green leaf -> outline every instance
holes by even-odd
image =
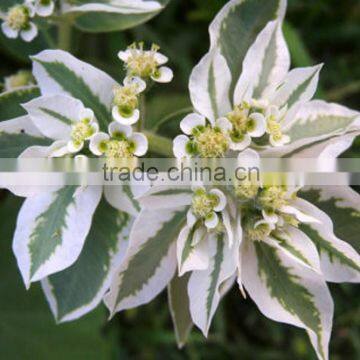
[[[168,298],[170,310],[174,326],[175,333],[177,341],[178,347],[181,348],[185,345],[190,332],[193,326],[191,315],[189,309],[189,300],[187,291],[187,287],[190,274],[188,273],[181,277],[175,276],[172,280],[168,286]]]
[[[109,338],[105,337],[102,329],[106,321],[104,311],[100,309],[87,317],[75,323],[58,326],[55,325],[43,296],[40,286],[35,286],[28,291],[25,290],[20,278],[15,259],[11,251],[11,241],[16,221],[16,216],[23,200],[9,194],[4,198],[3,196],[0,202],[0,215],[2,222],[0,229],[0,236],[2,240],[0,244],[0,262],[1,266],[0,283],[0,290],[2,295],[0,299],[0,315],[1,319],[0,326],[0,358],[5,359],[25,359],[31,357],[40,360],[48,360],[50,353],[53,360],[61,360],[75,358],[81,360],[107,359],[111,357],[113,345]]]
[[[49,146],[53,141],[47,138],[42,138],[33,136],[23,133],[18,134],[0,133],[0,158],[16,158],[25,150],[29,147],[37,145],[42,146]]]
[[[103,199],[95,212],[91,228],[83,249],[77,261],[69,268],[59,273],[52,275],[44,282],[45,286],[45,291],[50,299],[54,299],[56,304],[53,309],[54,314],[58,321],[65,321],[72,320],[81,316],[90,311],[98,305],[110,285],[111,276],[123,257],[127,241],[130,220],[130,216],[113,208]]]
[[[32,87],[27,87],[16,89],[6,92],[0,94],[0,121],[9,120],[26,114],[26,112],[21,106],[22,103],[25,103],[35,98],[40,96],[40,92],[39,88],[35,86],[30,86]]]

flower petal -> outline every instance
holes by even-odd
[[[319,220],[312,216],[306,214],[295,207],[286,205],[281,207],[280,211],[287,214],[293,215],[302,223],[321,223]]]
[[[5,34],[5,36],[11,39],[14,39],[18,37],[19,31],[17,30],[12,29],[8,24],[7,22],[3,22],[1,25],[3,33]]]
[[[230,149],[236,151],[241,151],[245,149],[251,145],[251,140],[252,142],[250,135],[246,134],[244,134],[241,140],[236,142],[235,141],[231,141],[230,144]]]
[[[183,132],[188,135],[190,135],[191,134],[193,129],[198,126],[204,126],[206,125],[206,121],[205,117],[199,114],[195,113],[192,113],[188,115],[180,122],[180,127]]]
[[[185,135],[178,135],[173,141],[173,152],[175,157],[180,159],[184,157],[188,157],[190,156],[186,151],[186,147],[187,143],[191,140]]]
[[[214,212],[212,212],[212,213],[208,215],[205,221],[205,226],[209,229],[213,229],[217,226],[219,222],[219,218],[217,214]]]
[[[266,130],[266,122],[265,118],[262,114],[258,113],[254,113],[250,115],[249,118],[253,120],[254,126],[254,128],[246,132],[252,137],[260,137],[265,134]]]
[[[158,65],[162,65],[168,62],[168,57],[167,57],[164,55],[158,52],[156,52],[154,56],[155,59]]]
[[[34,23],[30,22],[29,24],[29,28],[25,30],[21,30],[20,35],[20,36],[23,40],[27,42],[31,42],[38,34],[38,29],[36,25]]]
[[[209,191],[209,194],[213,194],[213,195],[217,196],[217,197],[219,201],[215,208],[214,206],[214,211],[218,212],[223,211],[226,206],[227,202],[226,196],[224,194],[221,190],[217,189],[213,189]]]
[[[127,51],[119,51],[118,54],[119,59],[126,63],[132,54],[132,50],[130,49],[125,50]]]
[[[109,124],[108,131],[111,137],[115,137],[118,133],[124,134],[126,138],[129,138],[132,134],[132,130],[131,126],[121,124],[115,121]]]
[[[97,133],[90,138],[90,141],[89,148],[92,153],[97,156],[101,156],[103,153],[99,146],[101,142],[108,141],[110,138],[111,137],[107,134],[102,132],[98,132],[100,133]]]
[[[126,117],[120,114],[118,106],[114,106],[112,109],[112,115],[115,121],[119,122],[120,124],[127,125],[132,125],[136,123],[139,120],[140,116],[140,111],[137,109],[135,109],[131,115]]]
[[[51,1],[47,4],[42,4],[40,0],[37,5],[36,3],[35,10],[38,16],[45,17],[50,16],[54,11],[55,5],[53,1]]]
[[[142,92],[146,89],[146,82],[139,77],[135,76],[127,76],[126,78],[125,76],[124,82],[123,82],[125,86],[127,86],[135,84],[137,85],[137,92],[138,94]]]
[[[198,219],[197,218],[193,213],[192,210],[193,209],[189,209],[187,213],[187,225],[190,229],[191,228],[194,226]]]
[[[215,123],[215,126],[220,128],[224,134],[232,130],[233,126],[229,120],[227,118],[223,117],[218,119],[217,119]]]
[[[151,79],[159,83],[167,83],[171,82],[174,76],[173,72],[170,68],[166,67],[159,67],[161,68],[157,69],[156,76],[154,75],[151,76]]]
[[[76,143],[74,141],[70,140],[67,144],[68,151],[71,153],[76,153],[80,151],[84,146],[84,142]]]
[[[138,156],[142,156],[145,155],[148,149],[148,142],[147,138],[144,134],[140,133],[134,133],[131,137],[130,139],[135,143],[135,148],[134,155]]]

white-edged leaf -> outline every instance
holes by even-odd
[[[290,55],[281,28],[282,24],[278,21],[271,21],[258,36],[256,40],[248,51],[243,63],[243,70],[237,83],[234,94],[234,104],[240,104],[242,100],[248,100],[251,98],[261,99],[266,98],[274,91],[284,78],[288,72],[290,67]]]
[[[191,100],[194,107],[199,113],[205,116],[214,124],[217,118],[226,114],[231,110],[230,95],[229,91],[231,82],[231,75],[227,64],[224,58],[216,48],[204,56],[198,65],[193,70],[190,77],[189,85]]]
[[[360,257],[355,249],[359,250],[360,246],[359,241],[359,236],[360,226],[359,221],[360,207],[359,194],[347,187],[340,186],[312,187],[302,192],[300,195],[309,201],[302,200],[298,202],[298,206],[301,206],[303,210],[320,220],[323,224],[302,224],[301,228],[312,240],[317,247],[320,254],[321,264],[322,270],[327,281],[336,282],[360,282]]]
[[[271,103],[280,107],[286,104],[291,114],[290,109],[299,102],[305,102],[311,100],[316,91],[319,78],[319,75],[322,65],[317,65],[312,67],[296,68],[290,71],[283,80],[282,84],[277,89],[270,98]]]
[[[112,314],[118,311],[135,307],[146,303],[150,301],[165,288],[172,278],[176,269],[176,240],[180,230],[183,227],[186,220],[186,213],[184,208],[156,210],[156,212],[143,209],[135,221],[131,232],[129,246],[124,260],[113,279],[109,293],[105,297],[105,302]]]
[[[276,149],[270,149],[263,152],[268,156],[272,156],[280,155],[290,157],[298,157],[302,158],[309,157],[321,157],[334,158],[351,145],[354,137],[360,133],[360,113],[343,106],[334,103],[330,103],[320,100],[313,100],[298,107],[297,111],[294,117],[291,121],[284,125],[284,132],[290,137],[291,141],[289,145]]]
[[[151,188],[146,192],[139,197],[137,199],[142,207],[150,209],[173,208],[190,205],[193,194],[193,192],[190,187],[186,186],[156,186]]]
[[[131,215],[135,216],[139,213],[141,209],[140,205],[135,196],[133,186],[124,184],[120,186],[109,185],[104,187],[104,193],[105,197],[110,204],[114,207]]]
[[[226,114],[231,103],[235,86],[239,78],[242,71],[242,64],[247,52],[261,31],[269,21],[283,18],[286,6],[286,0],[251,1],[249,0],[230,0],[222,9],[218,14],[210,26],[209,30],[210,36],[210,50],[194,69],[190,79],[189,87],[194,108],[212,121],[217,117]]]
[[[56,192],[46,193],[27,198],[23,204],[18,216],[14,237],[13,248],[25,285],[29,287],[31,282],[40,280],[49,275],[60,271],[72,265],[78,257],[83,247],[85,239],[90,229],[92,217],[101,197],[101,187],[95,186],[84,188],[79,188],[75,186],[67,186]]]
[[[190,303],[190,310],[192,319],[195,325],[200,328],[204,335],[207,336],[211,323],[221,297],[221,287],[230,278],[235,274],[238,262],[238,243],[236,240],[231,248],[228,247],[227,242],[226,235],[222,233],[209,239],[209,245],[210,261],[208,269],[199,271],[195,271],[191,274],[188,285],[188,292]]]
[[[196,231],[201,231],[201,229],[197,230],[196,226],[189,228],[186,224],[180,232],[177,241],[177,254],[178,272],[180,277],[187,272],[198,270],[206,270],[209,265],[209,246],[208,242],[211,237],[207,233],[206,228],[202,234],[200,235],[203,238],[195,245],[193,244],[194,236]]]
[[[93,110],[97,120],[102,130],[107,131],[107,126],[111,121],[111,105],[113,94],[113,87],[117,84],[112,78],[102,71],[86,63],[79,60],[70,54],[60,50],[46,50],[32,57],[33,63],[33,72],[41,90],[42,95],[66,94],[81,101],[85,107]]]
[[[33,122],[44,135],[55,140],[69,139],[71,130],[71,125],[79,119],[79,115],[84,108],[84,106],[81,101],[67,95],[57,94],[58,95],[42,96],[31,101],[23,105]]]
[[[95,212],[90,230],[81,253],[79,257],[73,265],[63,271],[48,277],[42,281],[42,286],[53,313],[57,321],[62,322],[74,320],[93,310],[101,302],[104,295],[110,285],[112,277],[115,271],[120,265],[126,250],[131,223],[129,215],[119,211],[110,206],[103,198]]]
[[[319,358],[328,359],[328,344],[332,327],[333,305],[331,296],[323,277],[308,267],[303,265],[280,248],[272,241],[268,239],[267,241],[245,242],[242,247],[242,281],[248,293],[263,314],[273,320],[290,324],[306,329]]]
[[[64,15],[71,19],[75,18],[74,21],[76,26],[83,31],[96,33],[123,30],[137,26],[149,20],[160,12],[167,4],[169,0],[150,1],[136,0],[101,0],[90,2],[87,0],[76,0],[75,2],[66,1],[63,7]]]
[[[26,134],[37,137],[42,137],[42,135],[38,128],[35,126],[31,119],[28,115],[24,115],[19,117],[8,120],[2,121],[0,123],[0,133],[17,134],[25,133]]]
[[[168,299],[170,311],[173,322],[177,343],[180,349],[185,345],[190,332],[193,326],[191,315],[189,309],[189,300],[187,290],[188,282],[190,273],[180,277],[175,275],[171,281],[168,286]]]

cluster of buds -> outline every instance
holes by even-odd
[[[38,35],[38,31],[37,27],[33,21],[33,19],[36,15],[43,17],[50,16],[54,12],[55,4],[53,0],[24,0],[26,1],[22,4],[15,5],[9,8],[7,12],[1,15],[3,22],[1,26],[4,34],[9,38],[14,39],[20,36],[25,42],[30,42]]]

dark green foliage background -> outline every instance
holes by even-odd
[[[3,192],[0,196],[0,289],[0,359],[181,359],[185,358],[196,359],[316,359],[305,332],[301,330],[266,319],[249,299],[244,300],[235,287],[226,297],[219,308],[207,342],[197,330],[193,330],[188,346],[182,350],[177,349],[174,337],[165,293],[147,306],[122,313],[108,323],[106,311],[101,308],[77,322],[56,326],[38,286],[34,285],[28,294],[24,289],[11,248],[12,235],[20,200]],[[122,66],[116,55],[119,50],[136,40],[159,44],[171,60],[170,65],[175,71],[175,79],[170,85],[156,86],[149,97],[147,112],[147,127],[152,128],[174,111],[189,106],[187,83],[191,70],[208,48],[209,44],[207,26],[226,0],[172,0],[167,9],[149,23],[125,32],[94,35],[74,31],[73,36],[72,52],[78,57],[104,70],[120,81],[123,75]],[[289,5],[285,33],[292,55],[293,66],[304,66],[325,62],[317,97],[338,102],[359,110],[360,80],[360,2],[356,0],[289,0]],[[330,285],[336,306],[333,335],[331,345],[331,359],[360,359],[360,293],[356,285],[346,284],[342,285]],[[48,47],[43,36],[30,45],[6,39],[0,34],[1,77],[30,66],[27,56]],[[181,115],[173,117],[159,128],[162,134],[172,137],[177,134]],[[345,156],[360,157],[360,143],[359,138]],[[51,28],[50,35],[56,35]]]

